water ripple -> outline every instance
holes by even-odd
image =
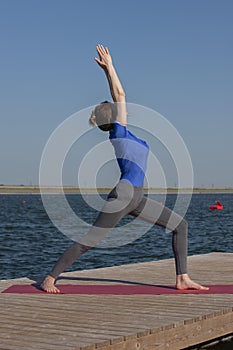
[[[33,278],[46,274],[60,255],[72,242],[53,226],[44,209],[39,195],[0,195],[0,243],[1,247],[0,256],[0,279],[6,279],[27,276]],[[233,252],[233,194],[194,194],[186,218],[189,224],[189,255],[202,254],[215,251],[222,252]],[[80,260],[73,264],[70,270],[85,269],[163,259],[169,258],[173,256],[171,245],[171,234],[165,232],[161,227],[153,226],[146,234],[135,241],[122,247],[109,249],[98,249],[94,248],[86,253]],[[68,195],[67,199],[75,212],[85,221],[90,224],[95,220],[97,214],[95,210],[90,210],[83,200],[80,195]],[[213,204],[215,200],[220,200],[224,205],[224,211],[209,211],[209,206]],[[173,195],[167,195],[166,205],[172,208],[177,197]],[[118,226],[130,221],[130,217],[126,217]],[[138,227],[144,223],[135,223],[135,231]],[[153,198],[158,199],[157,194]],[[84,229],[80,227],[76,229]]]

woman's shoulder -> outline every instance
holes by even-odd
[[[120,123],[118,122],[120,121],[114,121],[113,125],[113,129],[111,130],[110,131],[109,135],[110,139],[113,138],[119,138],[126,137],[127,135],[127,129],[126,125],[124,125]]]

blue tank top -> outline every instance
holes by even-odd
[[[125,181],[129,183],[134,186],[142,186],[144,182],[145,173],[146,171],[149,148],[146,142],[138,138],[132,133],[124,126],[118,122],[114,122],[114,126],[109,134],[109,138],[114,148],[118,164],[120,168],[121,174],[120,180]]]

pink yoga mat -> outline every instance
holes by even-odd
[[[174,286],[159,286],[137,285],[125,285],[121,284],[111,285],[57,285],[62,294],[76,294],[99,295],[130,295],[141,294],[148,295],[171,294],[233,294],[233,285],[209,285],[209,290],[186,290],[184,291],[176,290]],[[28,294],[36,293],[47,294],[37,285],[28,285],[13,285],[2,292],[3,293]]]

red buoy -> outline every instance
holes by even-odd
[[[212,205],[208,208],[211,210],[222,210],[223,208],[223,206],[221,202],[217,201],[215,201],[216,205]]]

